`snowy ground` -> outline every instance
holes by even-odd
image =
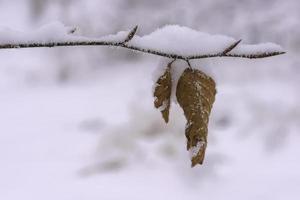
[[[299,107],[294,107],[295,86],[289,82],[278,84],[277,91],[283,91],[286,96],[282,98],[274,91],[268,91],[271,84],[267,81],[235,86],[220,85],[211,125],[208,150],[204,166],[190,168],[188,154],[185,150],[185,141],[183,132],[184,122],[180,109],[173,105],[171,124],[165,127],[161,122],[160,113],[153,108],[151,93],[151,75],[155,63],[148,61],[113,69],[103,70],[97,80],[75,84],[31,86],[13,86],[1,89],[0,119],[3,123],[0,128],[1,145],[0,150],[1,164],[0,177],[1,199],[73,199],[166,199],[198,199],[202,197],[206,199],[219,199],[225,197],[229,199],[298,199],[300,182],[298,133],[299,129]],[[278,107],[270,105],[277,103],[286,104]],[[269,92],[264,97],[261,90]],[[288,106],[293,110],[288,109],[279,110]],[[250,106],[247,98],[252,98]],[[273,144],[279,146],[272,149]]]

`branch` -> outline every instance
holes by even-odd
[[[138,46],[130,45],[128,42],[135,36],[138,26],[135,26],[128,34],[125,40],[121,42],[107,41],[100,41],[96,40],[92,41],[75,41],[55,42],[38,43],[40,42],[27,43],[11,44],[12,43],[4,44],[0,44],[0,49],[25,48],[31,48],[52,47],[75,46],[111,46],[120,47],[136,51],[155,55],[169,58],[174,59],[178,59],[187,61],[194,59],[199,59],[217,57],[236,57],[254,59],[263,58],[283,54],[286,52],[280,51],[268,52],[253,54],[229,54],[241,41],[240,39],[228,47],[223,51],[219,53],[213,54],[203,54],[187,56],[176,54],[168,53],[153,49],[146,49]],[[73,29],[68,33],[72,34],[77,29]]]
[[[125,43],[129,42],[134,36],[138,28],[137,24],[129,33],[127,37],[124,42]]]
[[[227,48],[224,50],[222,54],[225,55],[234,49],[242,40],[241,39],[231,45]]]

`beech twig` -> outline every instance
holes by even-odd
[[[286,52],[280,51],[268,52],[253,54],[233,54],[229,53],[242,41],[239,40],[231,45],[222,52],[214,54],[209,54],[185,56],[177,54],[168,53],[153,49],[145,49],[141,47],[135,46],[128,43],[134,36],[136,33],[138,26],[135,26],[129,33],[125,40],[121,42],[105,41],[73,41],[59,42],[37,43],[30,43],[8,44],[0,44],[0,49],[24,48],[30,48],[51,47],[74,46],[113,46],[120,47],[154,55],[175,59],[179,59],[187,61],[189,64],[189,60],[195,59],[199,59],[217,57],[236,57],[254,59],[263,58],[283,54]],[[74,29],[69,32],[71,33],[75,32],[76,29]]]
[[[190,62],[188,58],[186,61],[190,69],[191,67],[192,69]]]
[[[224,50],[222,54],[225,55],[234,49],[242,40],[241,39],[231,45],[227,48]]]
[[[127,37],[124,42],[125,43],[129,42],[134,36],[138,28],[137,24],[129,33]]]

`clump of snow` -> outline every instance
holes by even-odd
[[[18,31],[14,30],[4,27],[0,27],[0,44],[15,44],[38,43],[61,42],[84,41],[98,41],[117,42],[124,41],[127,36],[129,32],[127,31],[121,31],[116,34],[109,35],[101,37],[95,38],[80,36],[71,33],[74,28],[66,26],[60,22],[53,22],[43,26],[36,30],[28,32]]]
[[[172,83],[171,100],[176,103],[177,103],[176,90],[178,81],[183,72],[188,66],[188,65],[185,61],[181,60],[178,60],[174,62],[173,61],[171,69]]]
[[[176,25],[167,25],[147,35],[141,37],[135,36],[130,43],[130,44],[139,46],[146,49],[155,49],[162,52],[166,52],[185,56],[189,55],[204,54],[211,53],[211,54],[215,53],[221,49],[225,48],[235,41],[235,39],[226,36],[220,35],[212,35],[194,30],[189,28]]]
[[[127,37],[129,33],[129,31],[119,31],[118,33],[114,34],[112,34],[105,36],[97,38],[95,39],[100,41],[117,42],[123,42]]]
[[[283,50],[281,46],[273,43],[260,43],[262,44],[248,45],[239,45],[230,52],[232,54],[256,54],[263,53],[274,52],[279,51],[277,52],[282,52]]]
[[[198,155],[198,154],[201,148],[202,150],[203,146],[204,148],[205,142],[201,141],[198,141],[196,146],[190,148],[189,151],[190,159],[191,159]]]
[[[156,85],[156,83],[159,78],[163,73],[164,75],[165,69],[166,71],[168,64],[173,60],[169,59],[163,58],[165,59],[159,59],[157,66],[158,67],[155,67],[153,72],[152,75],[152,80],[154,83],[152,89],[152,93],[154,93]]]
[[[43,26],[37,30],[28,32],[24,32],[20,31],[12,30],[8,28],[1,28],[0,31],[0,43],[3,44],[8,44],[27,43],[38,42],[45,43],[43,42],[61,41],[65,40],[68,36],[72,28],[64,26],[62,23],[56,22],[54,22]]]
[[[147,35],[141,37],[136,35],[130,42],[131,45],[138,46],[145,49],[151,49],[163,52],[185,56],[199,55],[208,54],[215,54],[223,52],[223,51],[238,40],[224,35],[213,35],[195,30],[190,28],[177,25],[167,25]],[[265,44],[253,45],[238,45],[236,49],[229,53],[241,54],[243,53],[252,54],[264,52],[282,51],[282,48],[278,45],[271,43],[263,43]]]
[[[168,104],[168,102],[166,99],[164,102],[163,100],[163,104],[157,109],[162,112],[163,111],[167,108]]]

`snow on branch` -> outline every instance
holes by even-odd
[[[254,59],[255,58],[262,58],[279,55],[285,53],[280,46],[272,43],[266,43],[254,45],[240,45],[241,40],[236,40],[230,37],[222,35],[212,35],[194,30],[189,28],[175,25],[168,25],[149,34],[144,36],[135,35],[138,27],[136,26],[130,31],[121,31],[116,34],[97,38],[85,37],[76,35],[76,29],[67,27],[60,23],[52,23],[32,32],[19,32],[7,29],[0,29],[0,49],[23,48],[50,47],[75,46],[109,46],[120,47],[132,50],[155,55],[175,59],[179,59],[187,61],[194,59],[198,59],[216,57],[237,57]]]

